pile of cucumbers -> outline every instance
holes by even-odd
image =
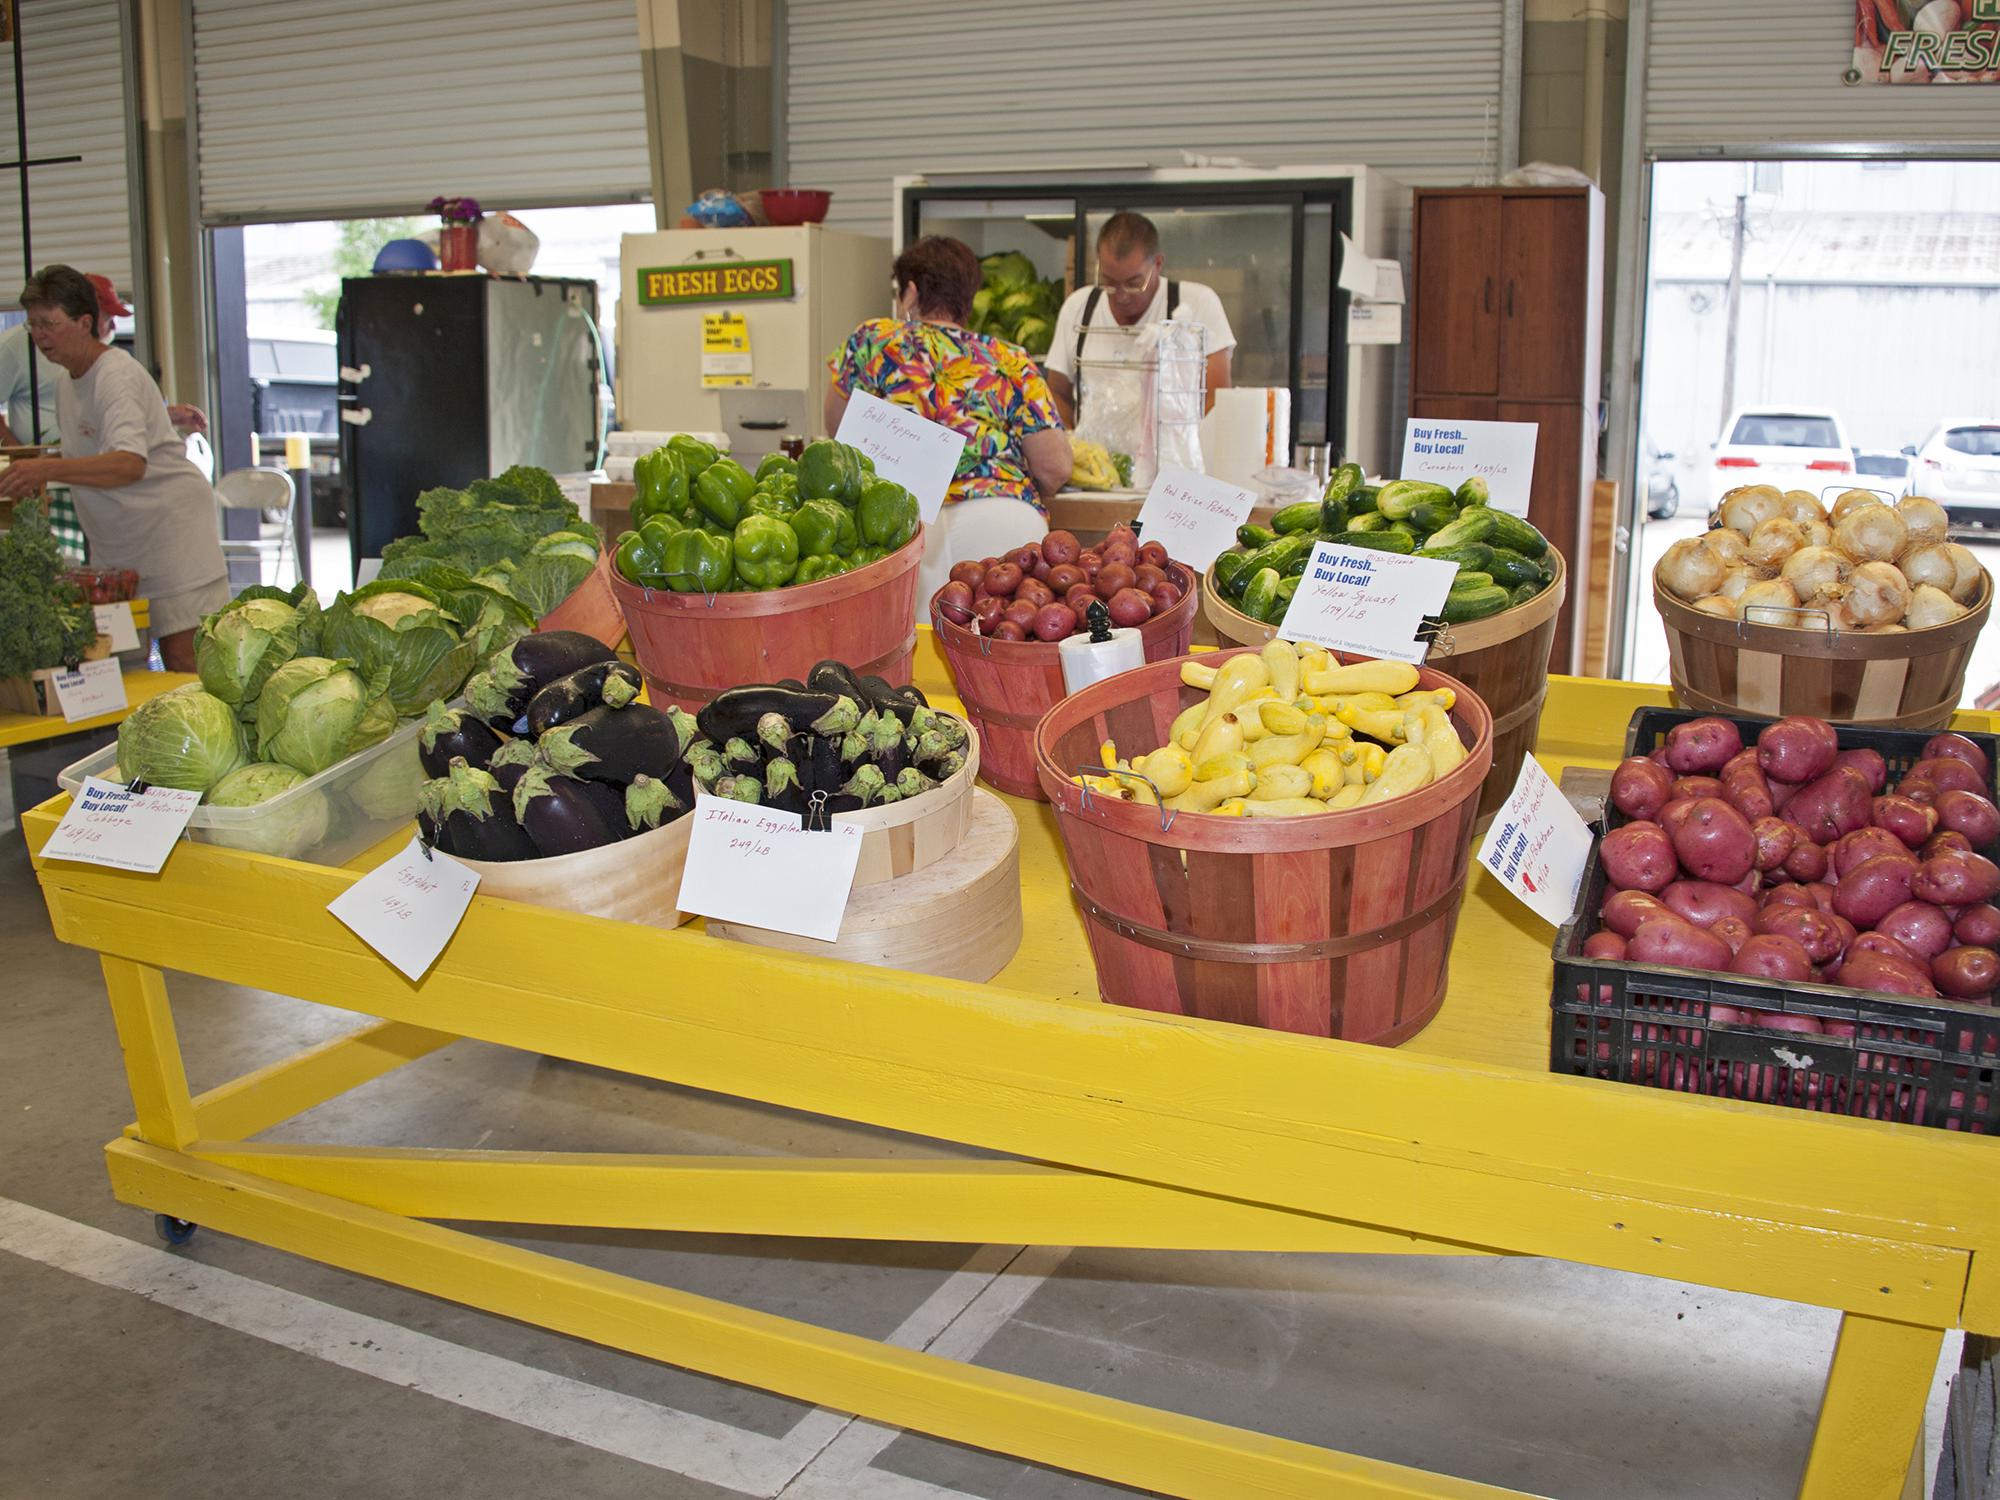
[[[1397,479],[1378,485],[1368,483],[1359,465],[1345,464],[1335,471],[1321,500],[1299,502],[1279,510],[1268,525],[1245,524],[1237,529],[1237,546],[1216,559],[1213,580],[1224,598],[1250,617],[1272,626],[1282,621],[1317,541],[1452,561],[1460,568],[1439,618],[1446,624],[1485,618],[1528,601],[1548,587],[1554,577],[1546,539],[1527,520],[1490,508],[1486,480],[1475,475],[1453,490],[1430,482]]]

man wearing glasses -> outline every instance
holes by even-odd
[[[1066,426],[1075,429],[1080,401],[1080,362],[1129,358],[1130,339],[1115,336],[1095,337],[1093,330],[1114,325],[1126,328],[1183,315],[1204,326],[1207,335],[1206,410],[1213,407],[1216,391],[1231,385],[1231,352],[1236,342],[1219,298],[1211,288],[1200,283],[1167,280],[1156,226],[1140,213],[1120,212],[1105,222],[1096,238],[1096,284],[1076,289],[1063,303],[1042,368]]]

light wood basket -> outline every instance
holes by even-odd
[[[666,928],[681,926],[689,917],[676,909],[692,819],[685,814],[668,824],[616,843],[565,855],[528,860],[497,862],[460,859],[481,876],[478,894],[587,915]]]

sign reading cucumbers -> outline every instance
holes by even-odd
[[[638,300],[643,307],[667,307],[738,301],[784,299],[794,296],[793,260],[789,258],[757,261],[726,261],[670,267],[640,268],[636,274]]]

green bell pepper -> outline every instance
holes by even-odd
[[[762,489],[769,478],[779,475],[787,476],[796,481],[798,470],[798,462],[782,452],[771,452],[764,457],[755,471],[754,476],[757,486]]]
[[[822,438],[808,445],[798,462],[798,484],[800,494],[807,499],[829,499],[851,507],[858,502],[864,475],[860,454],[852,447]]]
[[[815,582],[851,571],[849,560],[834,556],[806,556],[799,563],[791,581],[794,586]]]
[[[750,502],[751,509],[757,510],[761,501],[761,513],[788,515],[795,511],[801,502],[795,477],[787,475],[774,475],[757,483]]]
[[[693,486],[694,505],[699,512],[721,526],[732,530],[743,518],[746,506],[754,490],[754,481],[747,471],[730,459],[719,459],[700,473]]]
[[[643,586],[647,573],[658,573],[659,559],[657,549],[649,545],[637,530],[627,530],[619,536],[614,546],[613,565],[616,572],[628,582]]]
[[[906,543],[917,534],[919,526],[919,509],[915,498],[901,485],[893,481],[877,479],[864,485],[856,511],[857,526],[863,542],[893,551]]]
[[[751,514],[736,526],[732,543],[734,564],[738,576],[753,589],[774,589],[789,583],[797,570],[799,555],[799,539],[792,527],[783,519],[775,516]]]
[[[636,459],[634,463],[635,495],[631,511],[635,527],[656,516],[670,517],[679,520],[687,515],[690,503],[688,479],[685,470],[669,449],[662,447]]]
[[[686,434],[677,434],[669,438],[666,449],[677,458],[686,472],[691,483],[719,459],[718,450],[712,445]]]
[[[881,560],[889,555],[890,549],[877,545],[871,545],[857,548],[847,560],[849,570],[857,569]]]
[[[638,529],[635,546],[627,554],[621,546],[620,553],[614,555],[614,566],[618,565],[622,557],[630,562],[636,572],[626,574],[629,580],[642,586],[655,589],[670,589],[667,558],[675,536],[683,529],[678,523],[663,517],[655,517],[648,520]]]
[[[802,556],[849,555],[860,542],[854,513],[831,499],[811,499],[804,502],[788,519],[798,538]]]
[[[673,534],[663,552],[663,576],[668,587],[677,592],[717,593],[727,591],[735,578],[733,545],[730,536],[718,536],[689,527]]]

